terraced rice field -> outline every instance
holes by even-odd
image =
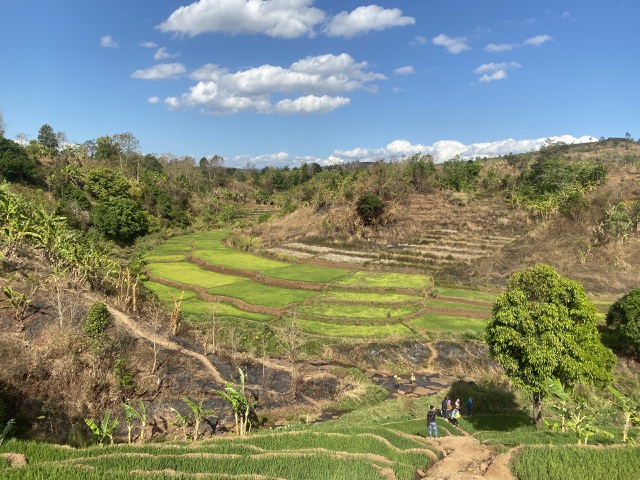
[[[122,445],[73,449],[50,445],[21,442],[13,439],[5,444],[0,451],[21,452],[29,458],[29,464],[19,469],[0,468],[0,477],[8,479],[26,479],[57,478],[90,480],[99,479],[149,478],[274,479],[295,479],[324,480],[328,478],[341,479],[380,480],[393,477],[402,480],[412,480],[417,469],[424,469],[438,458],[433,446],[415,433],[424,434],[424,421],[419,420],[381,426],[369,426],[332,431],[325,426],[311,427],[302,431],[253,434],[248,437],[220,438],[189,443],[185,442],[171,442],[162,444]],[[447,434],[444,422],[442,422],[441,435]]]
[[[459,289],[436,288],[430,275],[366,271],[359,268],[346,269],[305,263],[293,263],[264,258],[229,248],[222,242],[228,232],[217,231],[174,237],[168,240],[147,257],[146,286],[171,308],[173,304],[172,295],[178,299],[183,292],[182,311],[190,317],[188,321],[199,323],[198,317],[208,317],[212,314],[255,322],[268,322],[295,315],[304,331],[310,334],[341,338],[431,338],[440,336],[447,329],[462,333],[483,328],[496,294]]]
[[[423,234],[412,243],[402,243],[382,246],[364,251],[307,244],[299,242],[288,243],[268,250],[272,253],[280,255],[284,258],[303,259],[316,259],[347,264],[375,266],[410,266],[437,269],[447,266],[459,264],[470,265],[483,258],[491,257],[496,251],[514,242],[516,237],[507,236],[474,234],[471,238],[466,232],[448,229],[442,229]]]

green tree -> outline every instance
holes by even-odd
[[[12,182],[35,183],[37,171],[37,162],[29,156],[25,149],[14,141],[0,136],[0,176]]]
[[[640,288],[636,288],[631,290],[612,305],[607,313],[606,320],[607,325],[616,329],[619,333],[625,348],[634,353],[639,361],[640,359]]]
[[[368,193],[358,197],[356,210],[364,225],[368,226],[373,225],[377,222],[384,212],[384,204],[380,198],[376,195],[371,193]]]
[[[38,143],[45,147],[50,155],[55,155],[58,153],[59,141],[57,136],[52,127],[47,124],[43,124],[39,130],[37,138]]]
[[[439,177],[439,181],[442,187],[451,189],[459,192],[463,191],[468,192],[474,192],[477,188],[480,173],[482,169],[482,164],[478,161],[474,161],[470,160],[466,161],[457,156],[452,159],[445,161],[442,165],[442,171]]]
[[[113,161],[120,160],[121,152],[121,148],[119,144],[114,137],[106,136],[101,136],[96,139],[95,144],[95,158],[102,159],[112,160]]]
[[[6,126],[4,121],[2,112],[0,112],[0,138],[4,138],[4,137],[6,130]]]
[[[547,379],[558,379],[564,387],[571,387],[578,379],[601,386],[611,381],[611,371],[617,361],[614,354],[602,345],[596,326],[596,309],[586,295],[583,286],[560,275],[551,267],[546,265],[538,265],[512,275],[505,293],[497,297],[485,334],[490,356],[500,364],[514,384],[533,396],[533,423],[539,427],[542,423],[541,401],[545,395]]]
[[[93,197],[100,200],[112,197],[129,197],[130,191],[130,186],[129,182],[122,172],[108,167],[100,167],[92,170],[88,173],[85,188]]]
[[[90,215],[93,223],[98,229],[102,233],[108,237],[125,242],[132,242],[136,238],[147,233],[149,226],[146,213],[135,201],[127,198],[109,198],[109,199],[98,203],[92,210]]]

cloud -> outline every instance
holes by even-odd
[[[349,55],[345,53],[338,55],[329,54],[305,58],[291,64],[288,68],[267,64],[246,70],[234,72],[214,64],[207,64],[191,73],[190,78],[198,82],[179,97],[170,97],[164,101],[171,109],[201,107],[207,113],[223,115],[246,111],[252,111],[265,114],[323,114],[349,104],[352,101],[343,94],[358,90],[376,91],[374,82],[386,79],[384,75],[370,71],[366,62],[357,62]],[[276,95],[281,96],[291,95],[290,98],[282,98],[274,103],[271,97]]]
[[[156,96],[153,96],[148,98],[148,103],[153,104],[159,103],[160,102],[160,98]]]
[[[311,7],[313,0],[199,0],[189,5],[180,7],[171,14],[169,18],[156,27],[163,32],[171,32],[193,37],[199,34],[210,32],[218,32],[230,34],[264,34],[272,37],[291,38],[314,35],[314,27],[325,20],[325,12]]]
[[[100,38],[100,43],[101,47],[110,48],[118,48],[119,46],[113,39],[111,35],[107,35]]]
[[[405,66],[403,67],[397,68],[392,72],[396,75],[404,75],[402,76],[409,75],[413,75],[415,72],[413,67],[411,66]]]
[[[139,45],[145,48],[156,48],[157,46],[157,44],[153,42],[149,41],[144,41],[146,42],[141,42]]]
[[[522,43],[525,45],[538,46],[551,40],[552,40],[552,37],[548,35],[544,34],[545,35],[538,35],[527,39]]]
[[[500,63],[486,63],[473,70],[473,73],[480,75],[479,81],[483,83],[487,83],[492,81],[505,79],[507,76],[506,72],[508,69],[521,68],[521,65],[515,62],[504,62]]]
[[[161,47],[155,52],[154,57],[155,60],[161,60],[169,58],[173,58],[179,56],[179,53],[173,54],[168,53],[166,47]]]
[[[445,47],[448,52],[454,54],[458,54],[464,51],[472,49],[466,43],[467,37],[457,37],[453,38],[448,36],[444,34],[440,34],[432,39],[432,44]]]
[[[342,97],[331,97],[326,95],[320,96],[308,95],[303,97],[299,97],[295,99],[285,99],[278,102],[275,106],[275,112],[288,115],[295,114],[301,115],[312,114],[323,114],[334,110],[342,106],[347,105],[352,101],[348,98]]]
[[[546,34],[543,34],[528,38],[521,43],[504,44],[488,44],[485,48],[486,51],[493,53],[498,53],[512,50],[518,47],[529,46],[539,46],[547,42],[552,40],[552,37]]]
[[[410,45],[423,45],[427,43],[428,41],[426,37],[418,35],[420,36],[416,36],[410,43]]]
[[[186,69],[181,63],[172,63],[170,64],[159,64],[147,69],[136,70],[131,76],[132,78],[149,80],[162,80],[174,78],[181,76],[186,73]]]
[[[491,43],[491,44],[486,45],[485,50],[492,53],[496,53],[513,50],[516,46],[513,44],[495,44]]]
[[[529,139],[520,140],[509,139],[492,142],[473,143],[468,145],[455,140],[441,140],[430,145],[414,144],[406,140],[396,140],[381,148],[373,149],[360,147],[349,150],[336,150],[326,158],[316,162],[323,165],[333,165],[358,161],[373,161],[382,159],[387,161],[409,157],[415,154],[432,155],[435,163],[441,163],[457,156],[465,160],[487,157],[496,157],[506,155],[510,153],[523,153],[537,150],[547,144],[547,140],[569,144],[577,144],[597,141],[597,137],[589,136],[576,137],[569,135],[564,135],[547,138]]]
[[[347,38],[362,34],[365,34],[373,30],[382,30],[399,26],[413,25],[416,20],[412,17],[402,16],[402,12],[399,8],[385,9],[376,5],[371,5],[367,6],[361,6],[349,13],[344,11],[333,17],[324,30],[328,36],[339,36]]]
[[[412,66],[408,65],[405,67],[396,68],[393,72],[394,75],[412,75],[416,73]]]

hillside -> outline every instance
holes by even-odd
[[[235,429],[234,414],[217,390],[246,384],[247,397],[257,401],[255,428],[285,430],[368,408],[402,406],[393,422],[410,421],[400,432],[361,431],[362,435],[423,436],[421,417],[427,401],[438,403],[443,395],[479,398],[479,415],[514,414],[519,429],[529,402],[505,380],[500,368],[489,357],[483,334],[495,300],[513,273],[541,262],[551,265],[561,274],[583,284],[598,308],[597,320],[603,340],[621,356],[614,375],[633,399],[638,396],[637,363],[627,357],[603,319],[611,303],[638,284],[640,237],[640,146],[630,141],[612,139],[592,145],[552,145],[540,152],[471,161],[455,159],[436,166],[427,155],[348,168],[309,167],[255,172],[195,165],[192,159],[164,162],[152,156],[111,159],[54,156],[35,160],[24,152],[25,178],[0,183],[0,284],[3,288],[0,326],[0,426],[10,418],[19,419],[18,436],[83,446],[93,441],[86,419],[102,419],[106,411],[123,414],[122,402],[147,405],[149,418],[140,430],[159,442],[178,438],[188,430],[194,436],[227,435]],[[362,457],[366,471],[388,464],[407,478],[425,465],[421,459],[397,460],[395,446],[384,461]],[[216,412],[194,432],[187,400]],[[492,460],[499,449],[479,447],[476,441],[460,442]],[[407,442],[442,457],[446,452],[416,439]],[[490,431],[481,415],[470,431]],[[404,379],[398,392],[390,384],[395,373]],[[473,470],[487,470],[487,462],[478,456]],[[115,433],[121,442],[127,436],[124,422]],[[418,374],[415,386],[406,382],[411,372]],[[590,390],[597,402],[611,401]],[[600,420],[609,428],[614,414]]]

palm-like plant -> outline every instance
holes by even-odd
[[[116,428],[119,423],[119,419],[117,417],[111,421],[110,420],[111,411],[107,409],[99,426],[93,419],[85,419],[85,422],[96,436],[98,439],[100,445],[103,445],[105,437],[108,437],[110,439],[110,443],[113,444],[113,434]]]
[[[193,413],[193,421],[194,425],[193,440],[197,440],[199,433],[199,428],[202,421],[208,416],[214,413],[214,409],[207,409],[203,408],[203,399],[197,404],[185,397],[183,397],[183,401],[190,407]]]
[[[139,404],[139,410],[137,410],[127,402],[122,402],[121,405],[125,411],[125,421],[127,426],[128,432],[128,443],[131,444],[133,424],[135,420],[139,420],[140,424],[140,434],[139,439],[142,444],[144,440],[144,430],[146,423],[146,408],[143,402],[140,399]]]
[[[247,435],[251,430],[250,414],[257,404],[257,400],[249,401],[245,393],[245,375],[242,369],[239,367],[240,382],[237,386],[229,382],[226,382],[224,390],[214,390],[215,393],[223,397],[230,405],[234,413],[236,433],[239,436]]]

